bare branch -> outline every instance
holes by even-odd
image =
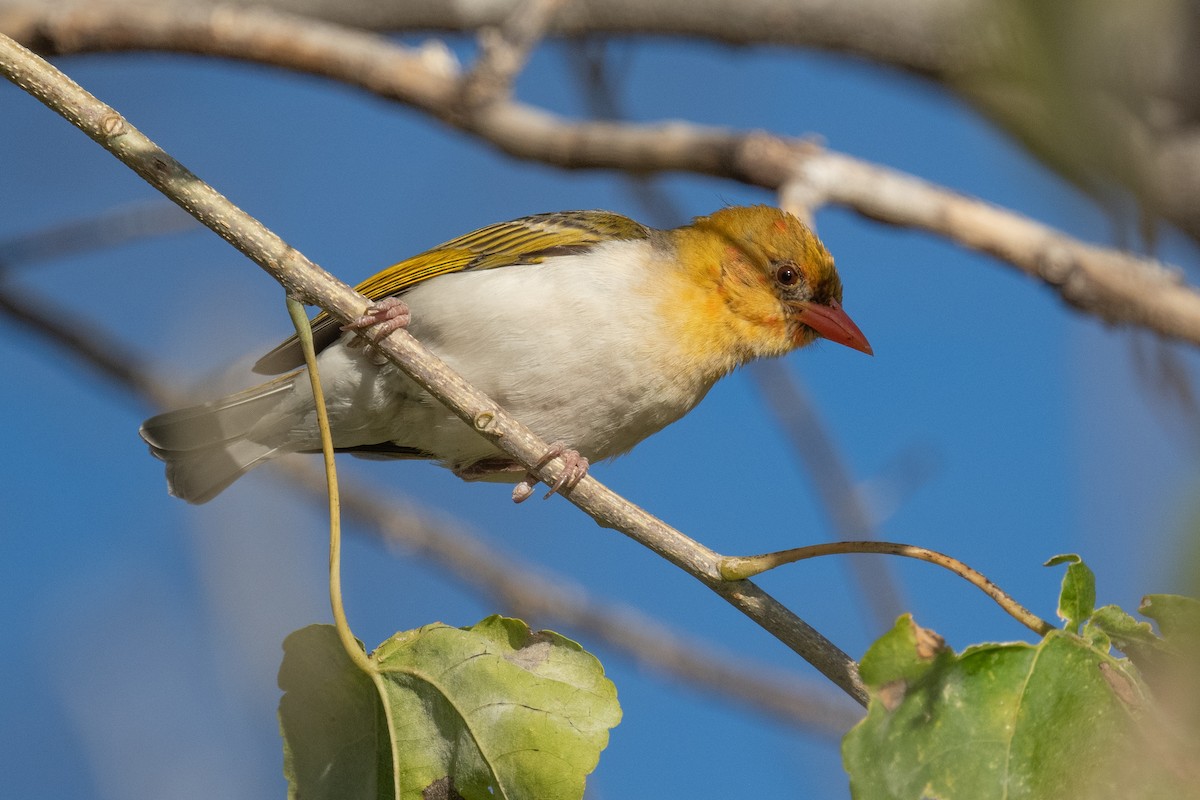
[[[62,325],[41,310],[53,306],[58,302],[28,296],[10,287],[0,287],[0,311],[14,321],[50,340],[57,346],[75,354],[89,366],[108,379],[126,387],[147,399],[153,406],[167,405],[174,395],[162,389],[161,384],[147,377],[139,357],[121,347],[109,347],[106,337],[96,337],[88,326],[80,326],[76,318],[71,325]]]
[[[154,186],[261,266],[295,296],[309,299],[346,322],[357,318],[369,304],[366,299],[304,257],[177,162],[114,111],[45,62],[7,38],[0,35],[0,72],[71,122]],[[589,476],[564,494],[601,526],[619,530],[695,577],[808,661],[855,700],[865,704],[866,695],[853,660],[779,602],[749,581],[725,581],[718,570],[719,555],[620,497]],[[472,387],[402,329],[375,345],[421,386],[492,443],[548,483],[557,479],[563,462],[559,458],[542,467],[537,466],[548,445],[505,412],[499,405]]]
[[[592,34],[696,37],[735,45],[767,44],[810,47],[850,53],[922,74],[939,74],[961,66],[963,57],[983,61],[982,34],[992,33],[994,47],[1002,43],[1004,16],[988,0],[908,0],[899,14],[894,0],[740,0],[735,4],[711,0],[591,0],[567,4],[555,17],[547,32],[557,37],[578,37]],[[524,0],[460,0],[454,3],[405,0],[382,3],[373,0],[198,0],[192,3],[157,2],[174,14],[183,6],[202,9],[222,5],[259,8],[377,32],[423,30],[467,33],[503,25]],[[105,15],[145,6],[144,0],[82,0],[64,3],[45,0],[0,0],[0,28],[11,35],[13,19],[57,16],[73,7],[95,6]]]
[[[1198,108],[1194,87],[1200,79],[1200,61],[1194,57],[1200,38],[1200,16],[1193,3],[1107,4],[1098,10],[1090,0],[1052,3],[998,3],[993,0],[912,0],[898,5],[892,0],[742,0],[732,4],[712,0],[591,0],[567,5],[546,32],[552,36],[633,35],[697,37],[741,45],[782,45],[817,48],[857,57],[929,78],[974,106],[1045,163],[1112,210],[1112,189],[1119,186],[1139,201],[1144,222],[1164,217],[1197,240],[1200,236],[1200,143],[1193,130]],[[482,0],[436,3],[412,0],[383,4],[362,0],[238,0],[237,4],[373,31],[426,30],[470,32],[500,25],[521,5],[517,0]],[[48,52],[73,52],[89,34],[82,10],[117,18],[145,14],[206,14],[221,4],[213,0],[148,5],[141,0],[0,0],[0,30]]]
[[[590,40],[569,51],[568,58],[577,73],[583,96],[592,117],[603,120],[618,121],[626,119],[618,99],[617,87],[612,77],[608,57],[608,42],[601,40]],[[654,175],[637,172],[625,172],[624,180],[634,198],[653,225],[665,228],[674,227],[686,221],[686,215]]]
[[[485,28],[480,32],[480,56],[470,72],[463,77],[461,92],[464,103],[470,108],[506,98],[511,92],[512,84],[527,62],[532,51],[544,34],[555,14],[567,0],[525,0],[510,13],[501,26]]]
[[[863,215],[886,223],[936,232],[964,246],[996,257],[1054,288],[1067,303],[1112,324],[1134,324],[1170,337],[1200,343],[1200,293],[1184,283],[1179,271],[1152,260],[1083,243],[1045,225],[977,199],[955,193],[902,173],[828,151],[802,161],[799,174],[819,186],[830,202],[851,207]]]
[[[64,11],[21,24],[0,17],[0,24],[58,52],[80,52],[101,49],[163,49],[242,59],[325,76],[419,108],[515,156],[567,168],[616,169],[645,172],[684,171],[729,178],[775,191],[786,184],[808,184],[813,194],[882,222],[929,231],[994,256],[1053,287],[1071,306],[1111,323],[1142,326],[1161,335],[1200,344],[1200,294],[1158,262],[1086,244],[1018,214],[936,186],[900,172],[834,153],[802,140],[681,123],[642,125],[596,122],[574,123],[519,102],[496,102],[465,114],[458,97],[460,73],[454,65],[393,44],[380,37],[266,11],[219,7],[139,6],[136,15],[124,6],[67,7]]]
[[[200,230],[194,219],[180,211],[175,205],[159,200],[151,202],[126,205],[86,219],[57,224],[40,231],[0,242],[0,270],[68,256],[75,253],[116,246],[129,241],[192,230]]]

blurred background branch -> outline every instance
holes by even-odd
[[[1194,86],[1200,83],[1200,8],[1187,0],[1132,4],[1114,0],[1078,0],[1048,4],[1034,0],[1000,3],[989,0],[921,0],[898,5],[887,0],[846,0],[837,4],[810,0],[751,0],[740,3],[668,1],[594,0],[567,4],[546,24],[549,35],[572,38],[598,34],[698,37],[731,44],[767,44],[815,48],[862,59],[931,80],[976,106],[1050,166],[1085,191],[1104,201],[1115,186],[1135,197],[1144,218],[1162,217],[1200,239],[1200,143],[1195,135],[1200,109]],[[318,0],[242,0],[239,4],[371,31],[471,32],[501,26],[521,4],[515,0],[434,4],[414,1],[385,4],[322,2]],[[52,53],[134,46],[131,41],[92,41],[82,18],[120,20],[147,10],[140,0],[111,0],[65,3],[46,0],[0,0],[0,30]],[[218,6],[210,1],[186,4],[156,3],[168,15],[203,14]]]
[[[6,6],[0,0],[0,30],[43,53],[60,54],[117,50],[166,50],[241,59],[323,76],[414,106],[517,157],[573,169],[615,169],[636,173],[686,171],[728,178],[774,190],[798,180],[818,183],[828,202],[845,205],[870,218],[928,231],[994,256],[1045,282],[1073,307],[1109,322],[1145,327],[1160,334],[1200,345],[1200,293],[1183,282],[1181,271],[1141,257],[1081,242],[1021,215],[942,188],[893,170],[829,151],[802,140],[681,123],[652,125],[598,121],[574,122],[512,99],[464,106],[461,92],[472,80],[445,50],[404,48],[372,33],[257,7],[122,3]],[[1088,177],[1083,165],[1063,163],[1064,175],[1081,183],[1102,183],[1113,176]],[[1200,173],[1181,163],[1165,170],[1173,178]],[[1162,189],[1165,193],[1189,195],[1188,215],[1200,207],[1187,191]],[[1146,212],[1168,214],[1167,203],[1156,201]],[[1050,147],[1039,142],[1029,145],[1036,154]],[[1191,222],[1168,217],[1187,231]],[[1200,191],[1200,179],[1183,183]],[[1090,128],[1096,123],[1089,119],[1078,123]]]

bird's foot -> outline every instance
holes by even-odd
[[[408,306],[401,299],[394,297],[387,297],[377,303],[368,306],[363,315],[342,327],[341,331],[359,331],[378,326],[376,330],[372,332],[371,341],[377,343],[395,331],[407,327],[411,320],[411,315]]]
[[[546,494],[543,499],[547,499],[562,490],[570,491],[587,475],[590,464],[588,460],[576,451],[568,448],[561,442],[554,442],[534,467],[539,470],[556,458],[562,458],[563,466],[559,476]],[[528,499],[533,493],[533,489],[539,480],[533,472],[528,472],[512,491],[513,503],[520,503]]]

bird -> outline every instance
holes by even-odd
[[[595,463],[620,455],[692,410],[719,379],[751,360],[780,356],[823,338],[872,355],[870,343],[842,307],[843,286],[832,257],[813,231],[795,216],[772,206],[725,207],[674,229],[654,229],[618,213],[596,210],[543,213],[487,226],[388,267],[356,287],[372,304],[346,326],[323,311],[311,323],[335,450],[367,458],[432,459],[464,479],[516,482],[512,498],[519,502],[530,494],[538,479],[424,391],[372,345],[402,327],[551,446],[537,468],[560,456],[564,465],[548,495],[571,490]],[[286,453],[321,451],[314,400],[298,339],[294,335],[256,361],[254,372],[278,377],[223,398],[151,417],[139,429],[153,456],[165,462],[169,493],[193,504],[207,503],[249,470]]]

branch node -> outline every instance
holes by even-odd
[[[1039,272],[1047,282],[1057,287],[1064,287],[1071,279],[1073,274],[1079,270],[1079,264],[1067,248],[1056,244],[1049,244],[1040,249],[1039,262]]]
[[[126,128],[126,124],[123,118],[119,114],[114,113],[105,115],[100,121],[99,124],[100,129],[106,136],[111,137],[119,136],[125,132]]]

